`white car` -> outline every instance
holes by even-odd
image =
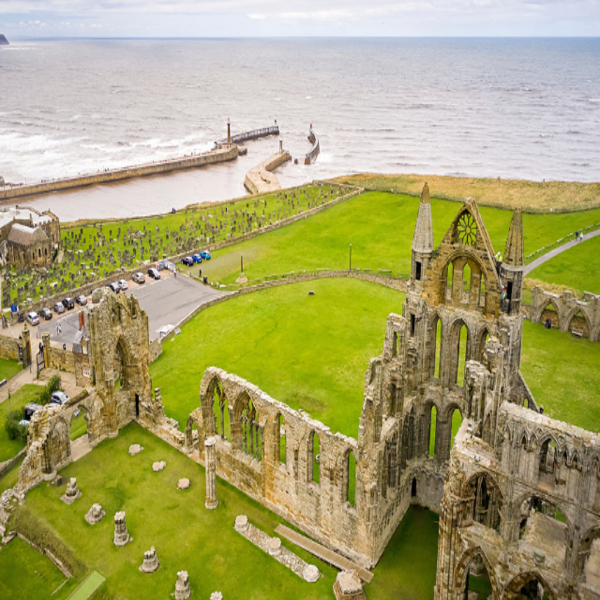
[[[39,325],[40,322],[38,314],[36,312],[32,311],[27,314],[26,318],[28,323],[33,326],[38,325]]]
[[[128,288],[128,284],[126,280],[122,279],[120,280],[118,280],[117,283],[120,287],[122,291],[127,290]]]

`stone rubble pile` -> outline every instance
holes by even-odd
[[[237,515],[235,522],[234,529],[244,537],[265,552],[269,554],[280,563],[287,567],[304,580],[310,582],[315,582],[322,576],[315,565],[310,565],[286,548],[282,546],[280,538],[270,536],[249,523],[246,515]]]

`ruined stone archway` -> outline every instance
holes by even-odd
[[[580,335],[585,338],[590,339],[590,333],[592,330],[590,320],[585,310],[580,307],[576,307],[568,313],[565,319],[566,327],[566,331],[571,333],[576,332],[581,332]]]
[[[454,580],[455,592],[458,594],[464,594],[466,588],[468,583],[469,570],[474,561],[479,559],[482,561],[489,578],[492,589],[492,600],[498,600],[498,585],[495,573],[485,553],[481,547],[477,546],[466,551],[461,558],[455,571],[455,582]]]
[[[519,574],[507,585],[504,591],[504,600],[520,600],[524,598],[538,599],[539,595],[523,595],[524,588],[527,594],[534,594],[533,588],[537,584],[542,586],[544,595],[543,597],[549,600],[558,600],[556,595],[539,572],[532,571]]]
[[[466,496],[472,499],[468,507],[469,515],[474,521],[494,530],[498,531],[501,523],[501,512],[503,501],[502,494],[498,485],[492,475],[485,471],[480,471],[471,477],[466,484]]]

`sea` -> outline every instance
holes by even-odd
[[[431,38],[305,39],[102,40],[98,39],[18,41],[0,49],[0,174],[6,181],[27,183],[177,157],[210,149],[215,141],[225,137],[229,119],[233,134],[278,123],[283,145],[299,163],[289,162],[275,172],[284,187],[319,179],[362,172],[431,174],[533,179],[600,181],[600,38],[508,39]],[[247,143],[248,155],[231,163],[19,200],[41,210],[52,209],[63,220],[149,215],[196,203],[244,196],[244,173],[278,150],[277,136]],[[303,165],[304,154],[312,147],[307,137],[311,124],[320,141],[321,153],[314,164]]]

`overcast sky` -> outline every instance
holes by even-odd
[[[353,0],[0,0],[0,31],[10,39],[52,37],[222,37],[295,36],[600,36],[600,0],[431,0],[427,1]]]

